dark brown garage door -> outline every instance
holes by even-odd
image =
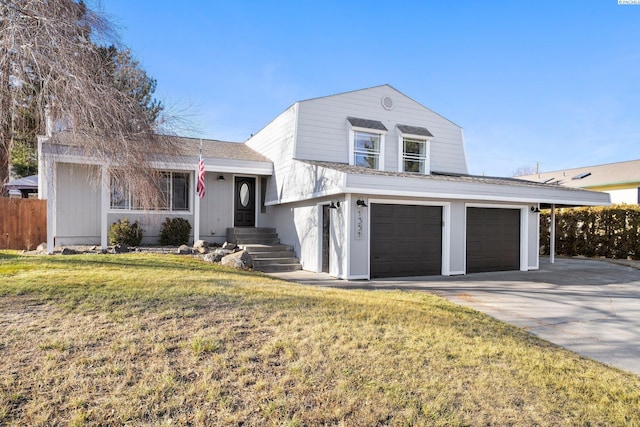
[[[428,206],[378,204],[371,204],[371,233],[370,274],[372,278],[387,277],[405,277],[441,274],[442,240],[442,207]]]
[[[467,228],[466,267],[467,273],[516,270],[520,270],[520,209],[472,208],[467,208]]]

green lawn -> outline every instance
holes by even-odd
[[[272,425],[276,426],[475,425],[640,425],[640,378],[583,358],[477,312],[422,292],[354,291],[318,288],[286,283],[262,275],[226,270],[189,257],[165,255],[113,255],[25,256],[0,251],[0,425]]]

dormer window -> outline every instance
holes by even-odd
[[[350,151],[350,158],[349,163],[352,165],[381,170],[384,166],[384,145],[386,128],[380,121],[348,117],[349,124],[351,125],[349,133]]]
[[[381,135],[378,134],[356,131],[354,133],[353,165],[376,169],[380,169]]]
[[[425,175],[427,158],[427,145],[428,141],[419,139],[403,137],[403,172],[418,173]]]
[[[430,169],[429,155],[430,153],[430,140],[433,136],[426,128],[406,125],[396,125],[401,134],[399,138],[399,171],[402,172],[422,174],[430,174]]]

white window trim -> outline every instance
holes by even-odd
[[[194,197],[192,193],[194,193],[194,173],[186,170],[163,170],[160,172],[173,173],[183,173],[189,176],[188,190],[189,198],[189,205],[187,210],[159,209],[133,209],[130,207],[125,209],[113,208],[111,204],[112,201],[111,196],[111,186],[112,178],[109,173],[108,178],[109,185],[108,192],[108,213],[122,213],[134,215],[135,214],[141,214],[180,215],[192,215],[194,211]],[[172,198],[172,187],[170,186],[169,194]],[[131,202],[131,194],[128,189],[128,196]],[[173,201],[169,200],[169,205],[171,205]]]
[[[420,140],[426,142],[425,155],[425,168],[424,175],[430,175],[431,171],[431,149],[431,143],[430,145],[431,140],[423,135],[418,135],[401,133],[398,139],[398,171],[405,174],[404,167],[404,139],[406,138]]]
[[[384,170],[385,150],[385,140],[386,132],[381,130],[375,129],[357,127],[351,126],[349,132],[349,165],[355,165],[355,133],[360,132],[372,134],[376,134],[380,136],[380,149],[378,169],[376,170]]]

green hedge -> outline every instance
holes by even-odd
[[[567,209],[556,209],[556,254],[570,256],[604,257],[622,259],[640,259],[640,206],[623,204],[606,207],[575,208]],[[542,254],[549,255],[550,221],[550,210],[542,210],[540,217],[540,241]]]

